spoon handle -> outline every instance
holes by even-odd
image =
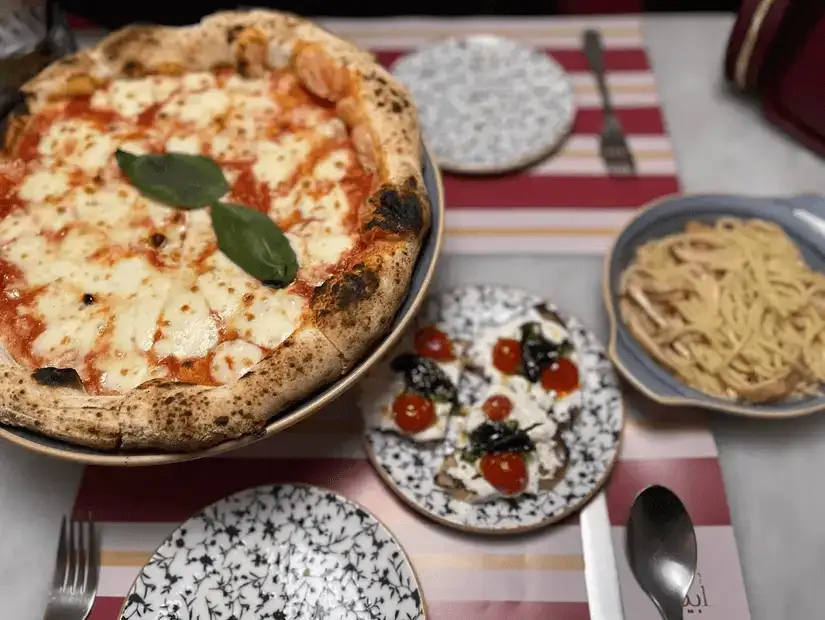
[[[683,620],[683,604],[679,601],[675,601],[671,598],[666,601],[659,604],[659,609],[663,620]]]

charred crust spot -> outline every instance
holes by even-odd
[[[214,422],[216,426],[224,427],[228,425],[229,421],[229,417],[227,416],[220,416],[215,419]]]
[[[68,388],[82,390],[83,388],[82,380],[76,370],[72,368],[66,368],[44,367],[35,370],[31,375],[35,382],[43,386]]]
[[[82,303],[87,306],[92,304],[95,302],[95,298],[93,294],[85,293],[82,297]]]
[[[360,264],[353,267],[352,271],[343,274],[337,279],[329,284],[325,289],[329,296],[332,303],[339,309],[344,310],[372,296],[379,287],[379,279],[376,273]]]
[[[140,77],[146,74],[144,66],[139,61],[135,60],[127,60],[122,66],[122,72],[125,76],[130,77]]]
[[[240,33],[240,32],[244,30],[245,26],[241,24],[237,24],[229,28],[226,35],[227,43],[232,44],[236,40]]]
[[[249,67],[249,63],[248,59],[242,57],[237,60],[237,70],[240,75],[244,77],[248,77]]]
[[[397,101],[393,101],[391,105],[391,109],[393,113],[397,114],[401,113],[404,108],[403,108],[402,104]]]
[[[371,202],[376,206],[372,219],[366,225],[367,230],[377,228],[384,231],[398,234],[407,233],[419,234],[423,228],[424,224],[423,209],[421,199],[409,186],[409,180],[403,188],[388,186],[381,187],[376,195],[370,198]]]

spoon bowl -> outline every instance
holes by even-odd
[[[655,604],[664,620],[681,620],[683,616],[683,603],[695,576],[697,564],[697,547],[694,526],[681,500],[670,489],[655,485],[646,488],[637,495],[631,508],[626,531],[627,556],[632,571],[638,583]]]

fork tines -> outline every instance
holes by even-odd
[[[94,601],[98,581],[99,565],[99,551],[94,523],[89,519],[80,521],[64,517],[61,524],[53,582],[45,617],[47,620],[54,618],[83,620],[87,617]]]

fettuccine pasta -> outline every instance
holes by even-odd
[[[819,392],[825,380],[825,274],[815,272],[805,263],[797,246],[776,224],[764,220],[723,218],[710,225],[691,221],[683,231],[639,246],[635,259],[622,275],[620,282],[620,315],[632,333],[651,355],[688,385],[710,395],[751,403],[777,402]]]

